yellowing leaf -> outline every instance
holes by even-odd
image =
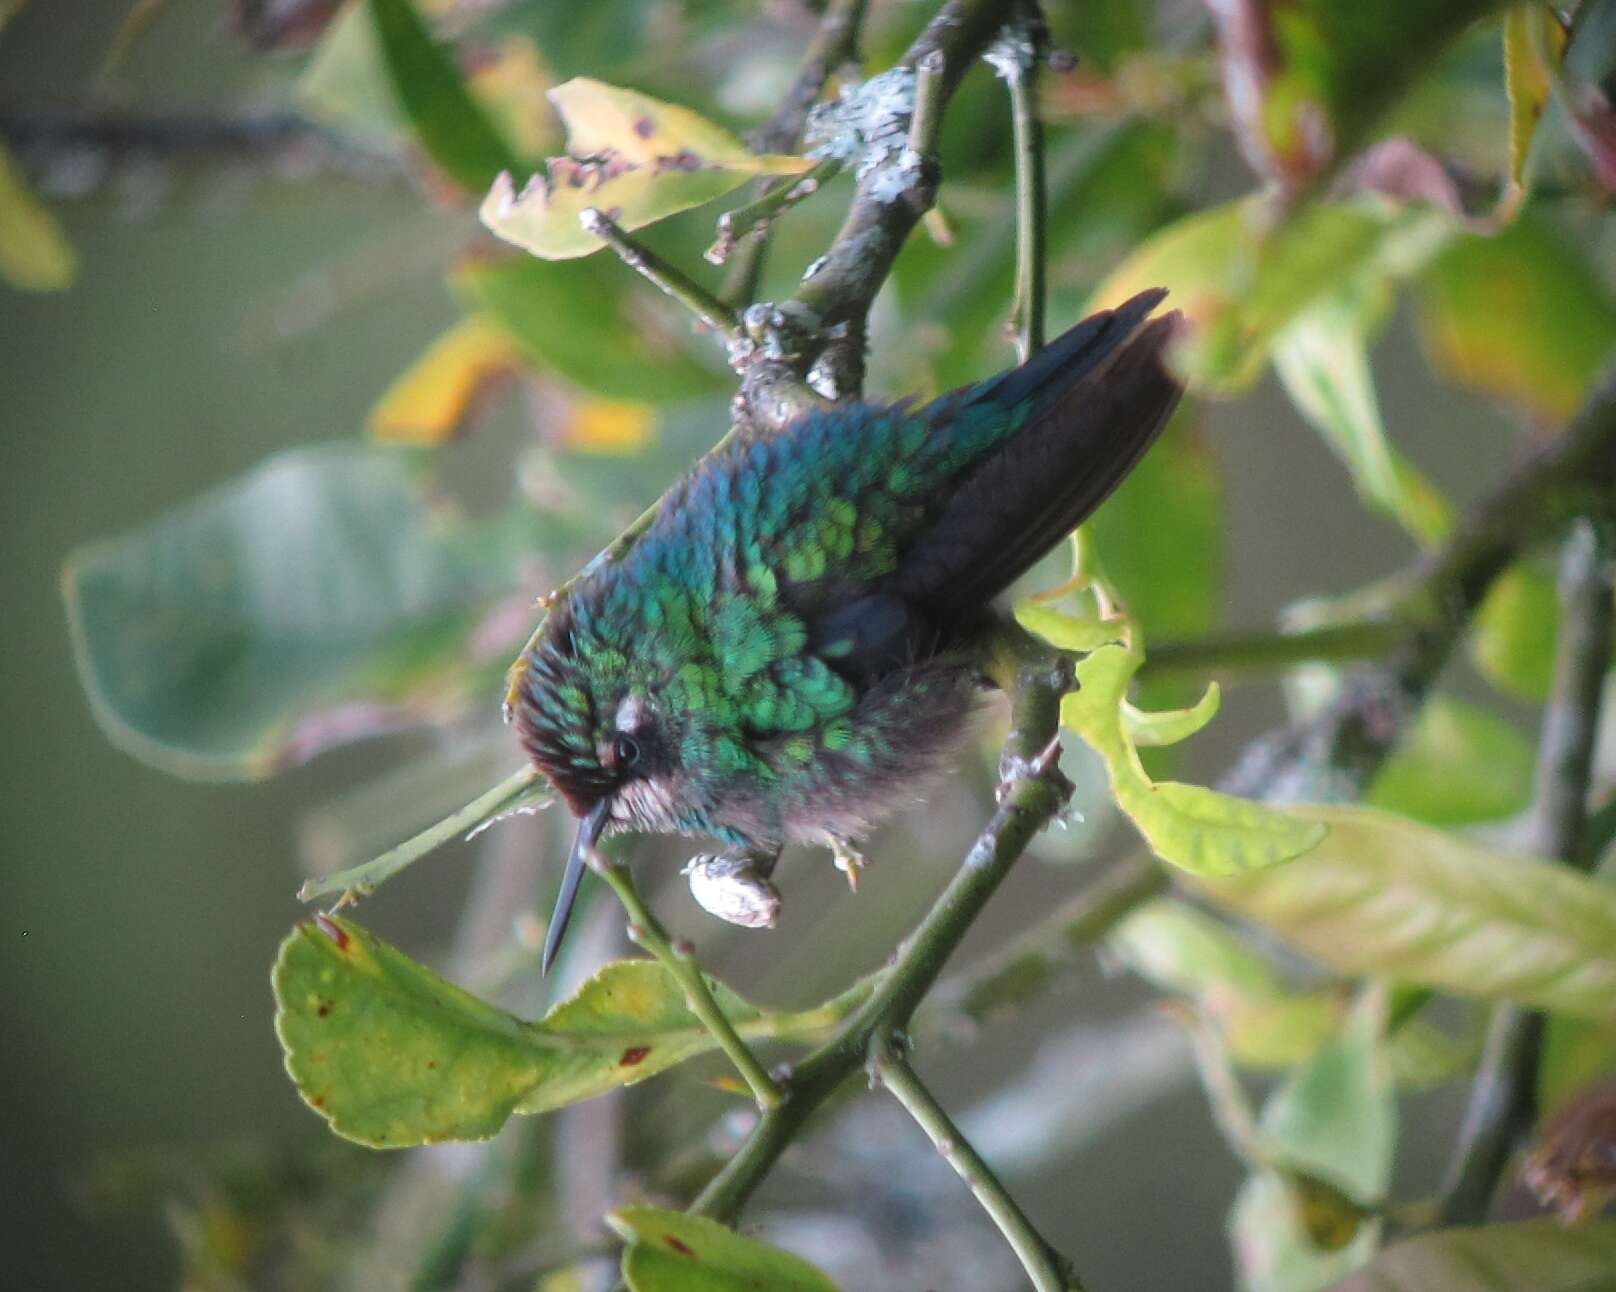
[[[555,118],[547,98],[552,81],[534,42],[524,35],[505,35],[488,59],[471,69],[467,87],[518,154],[525,157],[538,157],[558,142]]]
[[[585,452],[607,455],[629,456],[641,451],[653,439],[656,423],[656,410],[645,402],[601,399],[584,399],[575,404],[562,432],[569,447]]]
[[[466,318],[436,339],[414,363],[397,377],[372,410],[366,422],[369,435],[385,443],[423,445],[443,444],[461,431],[490,382],[523,366],[517,349],[504,331],[478,318]]]
[[[1261,805],[1198,786],[1175,782],[1151,782],[1121,716],[1127,685],[1143,660],[1141,653],[1118,644],[1101,645],[1077,665],[1078,689],[1064,698],[1061,710],[1062,724],[1080,735],[1106,763],[1115,799],[1160,858],[1199,875],[1224,875],[1275,865],[1304,853],[1326,835],[1325,827]]]
[[[77,270],[75,255],[51,212],[31,191],[10,152],[0,142],[0,276],[16,288],[31,291],[54,291],[69,287]]]
[[[1504,999],[1589,1019],[1616,1020],[1616,890],[1559,864],[1495,852],[1461,837],[1369,808],[1309,805],[1289,809],[1298,820],[1328,828],[1320,846],[1287,866],[1252,874],[1200,881],[1200,889],[1215,901],[1260,922],[1340,973],[1394,978],[1484,1000]]]
[[[1526,195],[1525,172],[1531,144],[1553,89],[1554,77],[1566,45],[1566,32],[1548,6],[1535,1],[1517,4],[1504,16],[1503,45],[1506,90],[1510,107],[1508,177],[1503,213],[1510,217]]]
[[[1262,228],[1264,209],[1257,200],[1244,199],[1191,214],[1154,233],[1096,291],[1088,304],[1090,309],[1117,304],[1147,286],[1167,287],[1172,305],[1184,312],[1192,327],[1175,352],[1175,361],[1196,388],[1215,394],[1232,394],[1249,386],[1261,372],[1275,338],[1304,308],[1337,288],[1346,276],[1407,272],[1439,246],[1449,227],[1446,215],[1428,210],[1392,211],[1383,204],[1355,203],[1314,204],[1273,230]]]
[[[584,256],[605,245],[579,225],[582,211],[596,207],[626,229],[635,229],[724,195],[756,175],[799,175],[815,163],[802,157],[754,154],[725,130],[688,109],[588,78],[575,78],[548,92],[567,129],[569,155],[555,158],[518,193],[508,173],[500,176],[482,205],[480,219],[496,235],[548,260]]]
[[[1459,384],[1476,389],[1551,424],[1565,420],[1581,402],[1616,345],[1616,300],[1593,258],[1548,221],[1529,209],[1496,236],[1460,235],[1429,265],[1419,282],[1417,323],[1432,365]]]

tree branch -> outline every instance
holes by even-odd
[[[1038,1292],[1082,1292],[1082,1285],[1071,1275],[1069,1263],[1044,1239],[995,1174],[967,1140],[906,1061],[899,1041],[891,1031],[878,1034],[872,1041],[871,1078],[885,1086],[905,1108],[968,1187],[1011,1246]]]
[[[1611,656],[1613,607],[1609,553],[1592,521],[1578,520],[1564,544],[1560,574],[1561,619],[1551,696],[1542,719],[1533,810],[1523,848],[1574,865],[1579,864],[1603,685]],[[1454,1226],[1485,1221],[1490,1203],[1517,1143],[1535,1119],[1535,1083],[1543,1033],[1543,1014],[1507,1004],[1493,1010],[1482,1061],[1472,1087],[1444,1192],[1440,1222]]]
[[[759,1108],[766,1111],[780,1105],[782,1092],[718,1006],[706,978],[687,944],[672,942],[638,892],[627,867],[605,858],[596,869],[611,887],[629,916],[629,938],[652,955],[668,972],[684,991],[688,1008],[710,1032],[746,1082]]]
[[[1015,290],[1009,325],[1015,333],[1018,361],[1024,363],[1044,344],[1045,324],[1046,198],[1042,128],[1036,100],[1036,79],[1046,35],[1041,16],[1034,9],[1006,28],[986,57],[1006,83],[1010,96],[1015,159],[1017,224]]]
[[[853,60],[869,0],[830,0],[795,83],[767,125],[748,140],[759,152],[793,152],[799,145],[807,116],[836,67]],[[754,300],[767,248],[767,228],[741,237],[733,254],[727,257],[731,268],[719,296],[732,306]],[[773,186],[764,180],[754,187],[754,196],[761,199]]]

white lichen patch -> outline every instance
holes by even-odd
[[[895,67],[859,84],[845,87],[837,100],[817,106],[810,114],[805,130],[805,138],[812,147],[807,155],[814,158],[835,158],[852,167],[860,179],[904,149],[914,108],[916,77],[912,68]]]

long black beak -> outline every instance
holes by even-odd
[[[574,842],[567,861],[553,914],[547,930],[541,965],[541,974],[546,976],[557,955],[568,925],[578,890],[586,865],[587,854],[594,848],[603,831],[611,809],[611,798],[603,797],[579,823]]]

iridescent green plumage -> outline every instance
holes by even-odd
[[[1172,321],[1148,319],[1161,294],[1147,293],[1117,310],[1088,318],[1019,368],[919,407],[854,405],[801,418],[779,434],[736,437],[669,491],[652,526],[619,561],[592,565],[551,613],[517,667],[516,715],[525,748],[581,818],[580,850],[603,828],[711,835],[730,848],[768,856],[788,841],[834,842],[856,836],[905,800],[919,777],[938,766],[968,711],[978,683],[966,647],[989,602],[1105,497],[1150,444],[1181,392],[1159,361]]]

